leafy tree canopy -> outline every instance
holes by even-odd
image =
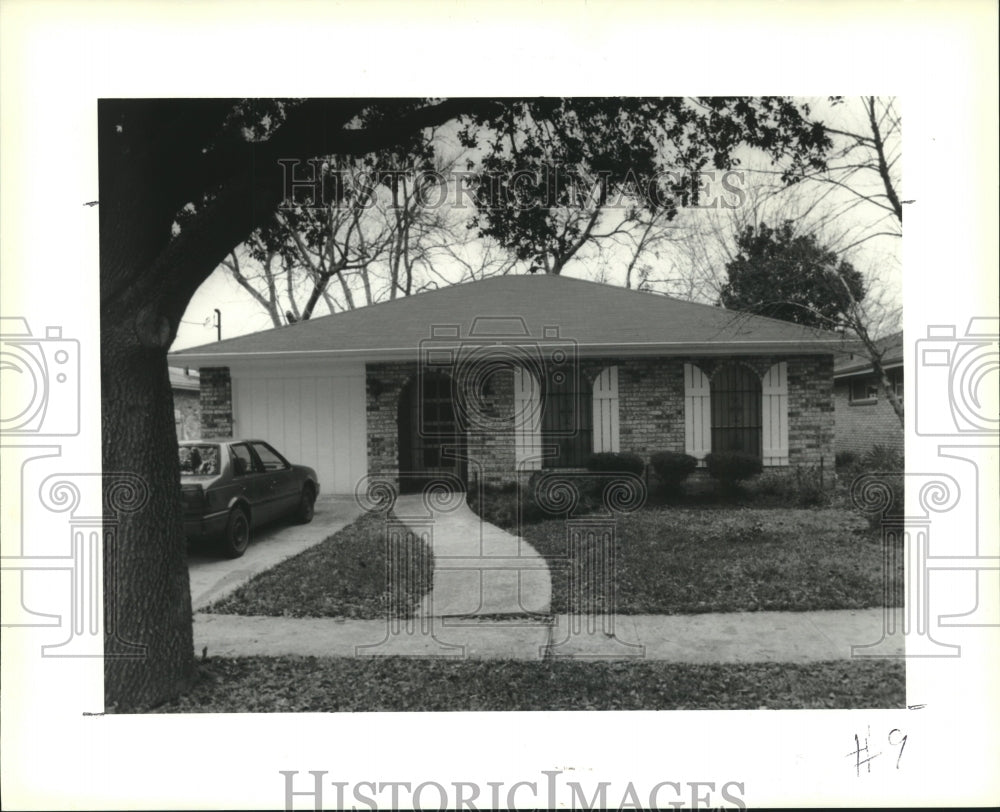
[[[738,255],[726,265],[728,280],[721,290],[719,303],[724,307],[772,317],[804,325],[830,329],[844,326],[853,302],[860,302],[866,294],[862,274],[832,251],[820,244],[815,234],[797,234],[791,221],[786,221],[776,229],[762,222],[758,227],[748,226],[739,236],[737,242]]]

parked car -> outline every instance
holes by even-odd
[[[185,508],[185,529],[189,538],[220,540],[223,553],[233,558],[243,555],[249,544],[253,529],[281,518],[290,517],[303,524],[312,521],[319,484],[315,471],[307,466],[292,464],[268,443],[258,439],[212,439],[179,442],[181,487]]]

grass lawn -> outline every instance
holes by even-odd
[[[454,661],[407,658],[264,658],[211,659],[201,666],[202,678],[189,694],[156,710],[167,713],[214,712],[461,711],[718,709],[899,708],[905,704],[905,665],[900,661],[866,660],[794,664],[687,665],[652,661],[607,663],[567,661],[535,662],[506,660]]]
[[[876,607],[884,605],[881,536],[870,530],[861,515],[845,509],[653,508],[617,518],[615,525],[617,543],[615,575],[617,611],[627,614],[659,614],[777,610],[795,611]],[[580,611],[587,606],[569,595],[569,572],[582,577],[582,562],[596,542],[582,542],[582,554],[567,566],[566,522],[550,520],[523,526],[520,534],[549,561],[553,583],[552,612]],[[902,561],[893,576],[894,594],[902,595]],[[604,607],[599,596],[587,595],[586,602],[596,599],[596,608]]]
[[[432,553],[425,543],[411,533],[394,536],[388,548],[394,568],[408,576],[392,580],[397,585],[394,595],[386,587],[387,548],[384,517],[369,513],[319,544],[258,575],[230,595],[211,605],[205,611],[214,613],[287,617],[341,617],[359,619],[380,619],[390,615],[409,616],[424,594],[430,590],[433,564]]]

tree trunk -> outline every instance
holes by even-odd
[[[873,359],[873,366],[881,386],[883,393],[897,417],[900,423],[901,427],[905,429],[905,423],[904,408],[903,404],[895,393],[893,385],[886,371],[882,365],[880,358],[875,357]]]
[[[105,702],[107,711],[140,711],[174,698],[191,685],[195,671],[190,588],[185,551],[177,448],[165,345],[157,346],[156,324],[143,326],[141,318],[111,305],[101,313],[102,455],[105,477],[114,472],[128,472],[143,479],[149,496],[145,506],[132,513],[106,517],[106,521],[117,521],[116,542],[105,544]],[[141,656],[135,656],[136,646],[146,649]]]

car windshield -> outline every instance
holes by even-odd
[[[219,446],[210,444],[200,444],[198,445],[187,445],[179,447],[179,457],[181,474],[190,476],[195,475],[201,475],[206,476],[219,474]]]

